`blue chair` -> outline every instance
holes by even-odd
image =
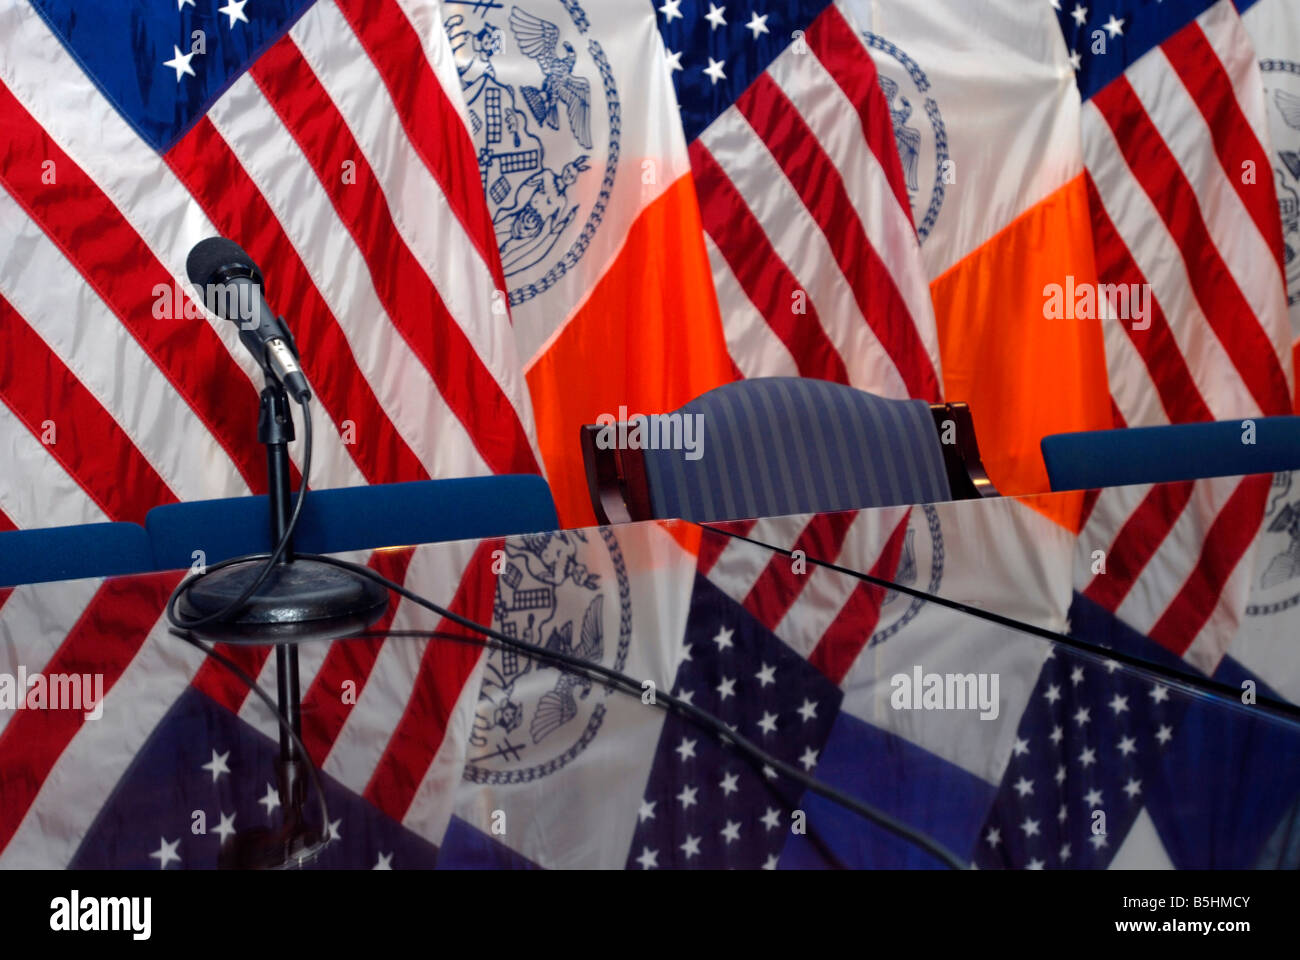
[[[135,523],[115,522],[17,530],[0,532],[0,588],[24,584],[130,574],[155,570],[149,538],[144,528]]]
[[[294,539],[295,550],[304,553],[332,553],[371,548],[508,535],[554,530],[560,526],[548,484],[538,475],[505,475],[488,477],[424,481],[308,491]],[[270,549],[268,495],[167,504],[148,511],[146,525],[157,569],[177,569],[192,566],[195,550],[202,550],[206,564]]]
[[[922,400],[890,400],[840,384],[812,379],[775,377],[736,381],[709,391],[670,414],[643,423],[639,439],[624,431],[635,424],[584,425],[581,436],[590,494],[600,522],[680,517],[700,522],[948,500],[997,494],[981,465],[968,408],[963,404],[929,404]],[[697,423],[703,425],[699,438],[685,427]],[[699,450],[681,449],[699,439]]]
[[[1056,434],[1042,438],[1040,445],[1052,490],[1073,490],[1229,476],[1278,472],[1300,469],[1300,416],[1253,417],[1254,443],[1242,442],[1249,434],[1246,420],[1221,421]]]

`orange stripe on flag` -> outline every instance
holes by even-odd
[[[641,213],[629,230],[623,249],[574,315],[527,372],[539,442],[561,523],[568,528],[595,523],[587,489],[579,440],[580,425],[593,423],[600,413],[618,414],[621,405],[631,414],[666,412],[735,377],[723,336],[692,180],[688,174],[671,185]]]
[[[1046,320],[1044,287],[1073,275],[1076,282],[1096,283],[1086,188],[1081,174],[1035,205],[931,283],[947,400],[970,403],[984,464],[1002,494],[1028,494],[1050,489],[1039,446],[1042,436],[1055,433],[1112,427],[1102,331],[1098,320]],[[1032,503],[1060,524],[1077,531],[1082,500],[1080,495]]]

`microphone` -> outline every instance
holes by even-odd
[[[186,268],[189,279],[199,290],[203,304],[216,316],[237,323],[241,341],[264,369],[278,380],[298,402],[306,402],[311,395],[308,383],[299,363],[292,336],[281,319],[277,318],[264,297],[262,274],[255,262],[239,245],[226,238],[214,237],[202,240],[193,247],[187,257]]]

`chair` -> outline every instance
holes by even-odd
[[[155,570],[148,535],[143,527],[135,523],[113,522],[5,531],[0,533],[0,588],[34,583],[140,573]]]
[[[560,526],[548,484],[538,475],[502,475],[487,477],[422,481],[308,491],[294,539],[295,550],[304,553],[331,553],[390,546],[510,535],[553,530]],[[202,550],[205,564],[270,549],[268,495],[169,504],[153,508],[145,519],[158,570],[190,567],[194,550]]]
[[[921,400],[890,400],[835,383],[811,379],[773,377],[738,381],[709,391],[670,414],[643,421],[641,435],[633,444],[632,423],[584,425],[580,431],[589,492],[600,523],[673,517],[709,521],[972,498],[998,495],[981,464],[969,409],[965,403],[929,404]],[[662,448],[696,442],[688,423],[703,424],[698,451]]]
[[[1300,416],[1282,416],[1235,420],[1057,434],[1044,437],[1040,444],[1052,491],[1070,490],[1287,471],[1300,468]],[[1249,437],[1254,443],[1242,442]]]

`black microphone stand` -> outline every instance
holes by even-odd
[[[275,377],[266,373],[266,384],[260,394],[258,439],[266,448],[270,514],[270,542],[273,548],[287,534],[292,510],[288,446],[295,438],[289,398],[284,388]],[[314,830],[306,826],[303,816],[306,786],[301,758],[297,757],[296,747],[284,726],[279,727],[278,791],[284,812],[284,856],[292,856],[296,845],[300,851],[314,845],[318,838]],[[301,707],[298,647],[296,643],[280,643],[275,646],[277,685],[277,701],[280,714],[301,741]],[[293,543],[290,537],[278,564],[287,565],[294,562]]]
[[[214,642],[254,640],[275,646],[278,711],[285,723],[280,724],[277,770],[278,792],[285,816],[277,829],[258,827],[237,831],[221,848],[217,864],[224,868],[269,868],[303,863],[318,852],[330,825],[311,826],[304,817],[307,780],[307,758],[300,756],[288,729],[301,740],[301,710],[298,642],[348,637],[365,629],[381,617],[388,606],[388,590],[356,572],[308,558],[296,558],[291,538],[277,563],[261,585],[236,611],[191,631]],[[295,439],[289,394],[264,362],[265,385],[259,399],[258,441],[266,447],[271,551],[286,536],[293,512],[288,444]],[[178,609],[188,619],[199,620],[226,611],[262,573],[267,560],[247,558],[195,578],[178,598]],[[290,334],[288,342],[296,356],[297,351]],[[303,416],[310,415],[304,402]]]

